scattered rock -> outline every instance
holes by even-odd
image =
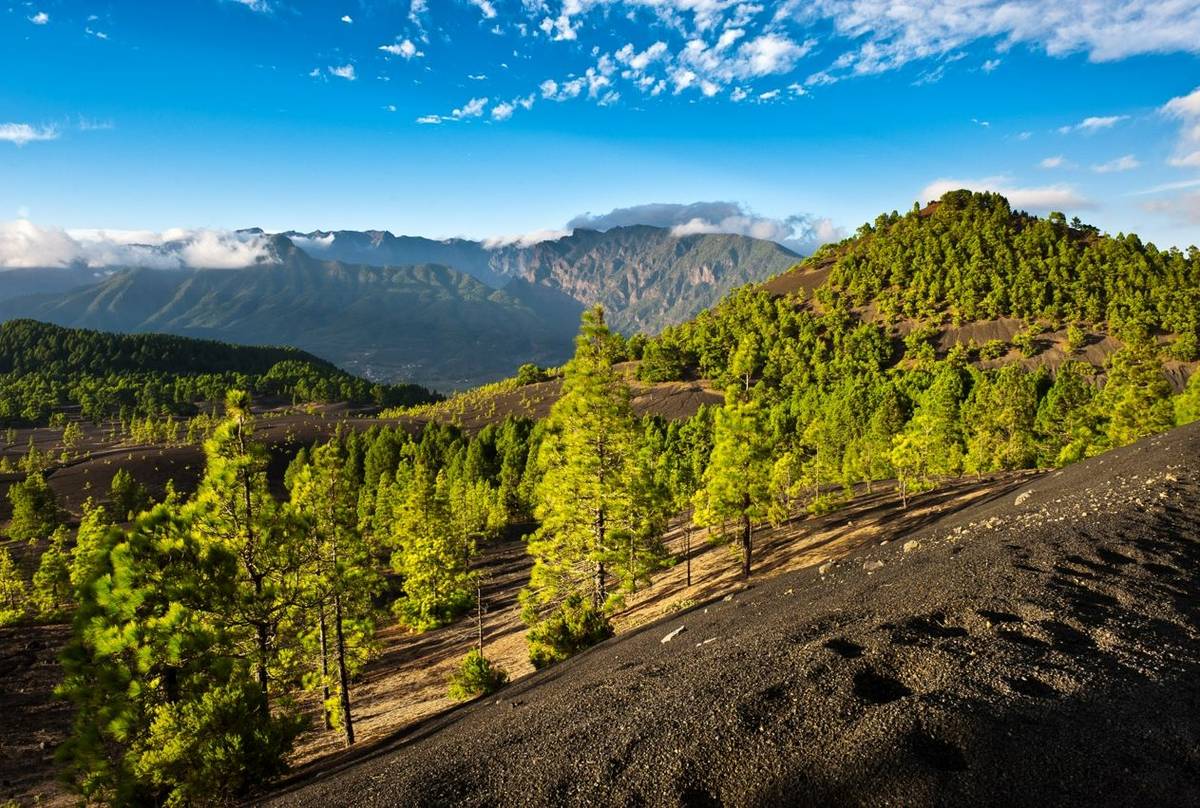
[[[663,637],[660,642],[664,644],[669,642],[686,630],[686,626],[680,626]]]
[[[883,568],[885,565],[882,560],[869,560],[863,564],[863,571],[871,572]]]
[[[1026,490],[1017,496],[1014,503],[1016,506],[1020,506],[1025,502],[1035,493],[1031,490]]]
[[[828,561],[821,565],[818,569],[819,575],[826,575],[832,570],[834,566],[834,562]]]
[[[909,553],[919,549],[921,545],[920,542],[914,539],[906,542],[903,546],[903,550],[905,553]]]

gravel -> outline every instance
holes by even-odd
[[[1014,496],[968,508],[921,531],[832,564],[761,580],[729,599],[707,603],[606,642],[583,655],[515,683],[494,696],[452,711],[339,767],[307,775],[269,796],[273,804],[308,806],[580,805],[904,805],[1200,805],[1200,423],[1043,476]]]

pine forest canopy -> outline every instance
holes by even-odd
[[[160,334],[127,335],[61,327],[29,320],[12,320],[0,325],[0,422],[43,424],[54,410],[68,406],[80,406],[83,417],[98,420],[126,413],[138,416],[194,413],[197,404],[220,402],[228,389],[247,388],[262,396],[277,396],[300,402],[342,401],[389,406],[435,400],[434,395],[417,386],[375,384],[342,371],[330,363],[295,348],[252,347]]]

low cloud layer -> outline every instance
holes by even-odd
[[[641,225],[669,228],[677,235],[704,233],[726,233],[775,241],[799,252],[807,253],[824,243],[844,239],[845,233],[828,219],[805,214],[798,214],[781,219],[759,216],[738,203],[717,201],[686,204],[660,203],[618,208],[604,214],[585,213],[575,217],[567,225],[568,229],[584,228],[604,231],[615,227]]]
[[[83,266],[92,268],[111,267],[143,267],[161,269],[197,268],[210,269],[225,269],[246,267],[272,260],[268,240],[258,234],[202,229],[175,229],[164,231],[66,230],[61,228],[40,226],[26,219],[0,223],[0,269]]]

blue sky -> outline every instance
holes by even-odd
[[[795,243],[833,237],[875,217],[957,186],[997,189],[1028,211],[1060,209],[1112,231],[1135,231],[1163,246],[1200,243],[1200,5],[1192,0],[1083,0],[1074,4],[1041,0],[817,0],[804,3],[726,0],[350,0],[335,3],[292,0],[177,0],[157,2],[8,1],[0,12],[0,213],[0,260],[57,228],[161,231],[170,228],[382,228],[410,235],[492,237],[559,231],[579,215],[654,203],[728,202],[719,218],[678,221],[682,207],[649,222],[764,234]]]

